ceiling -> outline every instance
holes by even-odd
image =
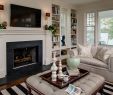
[[[61,1],[66,2],[72,4],[78,4],[76,5],[80,4],[84,4],[94,2],[99,1],[101,0],[63,0]]]

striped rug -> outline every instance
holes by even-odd
[[[28,95],[27,92],[28,90],[25,84],[26,83],[21,83],[21,84],[14,86],[10,87],[12,88],[5,89],[0,91],[0,95]],[[113,95],[113,84],[106,82],[104,86],[103,91],[101,93],[97,93],[97,95]],[[37,95],[33,90],[31,95]]]

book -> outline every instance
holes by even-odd
[[[69,85],[65,91],[70,95],[80,95],[82,90],[80,90],[82,89],[71,84],[69,84]]]

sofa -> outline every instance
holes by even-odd
[[[69,53],[70,57],[80,58],[80,63],[79,68],[85,69],[91,72],[101,75],[105,77],[106,81],[113,82],[113,49],[108,47],[93,46],[92,46],[90,50],[90,51],[86,49],[85,47],[84,52],[89,52],[92,51],[91,52],[92,57],[82,56],[80,55],[80,51],[79,47],[71,50],[70,51]],[[104,49],[104,53],[100,51],[103,51],[100,49],[104,48],[109,51],[109,57],[107,54],[107,59],[108,60],[104,61],[98,58],[98,54],[99,52],[101,56],[105,55],[105,51]]]

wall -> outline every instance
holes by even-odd
[[[3,4],[5,9],[2,11],[0,13],[1,17],[0,15],[0,22],[5,21],[9,22],[8,23],[8,28],[12,28],[13,27],[9,27],[10,21],[10,4],[14,4],[30,7],[40,9],[42,10],[42,20],[41,24],[42,24],[41,30],[43,30],[43,26],[44,26],[46,22],[45,19],[45,14],[46,12],[50,12],[51,14],[51,9],[52,3],[57,4],[63,7],[68,9],[75,8],[75,6],[71,5],[61,1],[62,0],[0,0],[0,4]],[[48,24],[51,24],[51,18],[48,19]],[[20,29],[18,28],[17,28],[15,29]],[[33,27],[32,29],[34,29]],[[13,28],[14,30],[14,27]]]
[[[86,12],[90,12],[95,11],[96,12],[104,10],[108,10],[113,9],[113,0],[103,0],[98,2],[92,3],[91,3],[83,5],[78,5],[77,8],[78,14],[77,12],[78,16],[77,14],[78,18],[78,37],[79,35],[78,42],[81,44],[85,44],[85,33],[86,35],[84,28],[85,19],[84,21],[84,15]]]
[[[42,20],[41,24],[42,24],[41,30],[42,30],[44,25],[45,25],[45,17],[44,19],[45,15],[46,12],[51,12],[51,0],[0,0],[0,3],[4,5],[5,8],[3,12],[2,10],[2,15],[1,13],[2,17],[1,21],[7,21],[8,22],[8,26],[9,26],[10,20],[10,4],[15,4],[29,7],[40,9],[42,10]],[[50,18],[48,22],[49,24],[50,22]],[[16,29],[18,29],[17,27]],[[14,30],[14,27],[13,28]]]

